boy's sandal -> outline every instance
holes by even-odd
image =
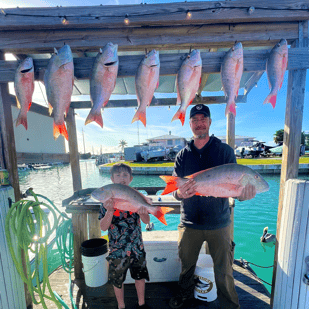
[[[184,304],[184,302],[189,298],[178,296],[174,297],[172,297],[169,302],[169,304],[170,308],[177,309],[177,308],[181,308]]]

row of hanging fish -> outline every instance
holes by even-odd
[[[55,139],[62,134],[68,141],[68,134],[64,121],[64,117],[68,112],[70,104],[74,81],[74,68],[72,52],[68,45],[64,45],[59,51],[55,51],[48,64],[44,77],[44,81],[50,112],[54,111],[53,135]],[[103,128],[103,120],[100,110],[106,106],[115,87],[118,73],[119,61],[117,53],[119,48],[117,44],[108,43],[96,56],[90,75],[90,96],[92,107],[86,119],[85,124],[95,121]],[[185,121],[186,110],[193,101],[201,83],[202,61],[199,50],[192,50],[183,61],[176,77],[177,91],[177,100],[176,104],[180,106],[171,121],[179,119],[183,125]],[[146,54],[139,64],[135,77],[135,84],[138,108],[131,122],[139,120],[146,126],[146,108],[150,105],[155,91],[159,85],[160,60],[158,51],[152,50]],[[229,113],[236,115],[236,106],[235,102],[237,98],[244,66],[242,45],[239,41],[227,52],[223,59],[220,72],[223,89],[227,100],[225,115]],[[17,67],[14,84],[18,106],[20,110],[15,126],[22,124],[27,130],[27,113],[31,106],[34,87],[34,68],[32,58],[28,57]],[[277,94],[282,85],[285,71],[287,67],[288,53],[287,41],[283,38],[271,51],[267,60],[266,71],[271,91],[263,103],[271,103],[275,107]]]

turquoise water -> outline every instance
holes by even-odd
[[[267,247],[265,252],[260,243],[260,239],[265,226],[269,227],[268,233],[276,234],[276,226],[280,179],[280,175],[263,175],[264,179],[269,183],[270,191],[257,195],[253,200],[241,202],[236,200],[234,225],[235,257],[237,259],[242,258],[252,263],[262,266],[269,266],[273,265],[275,247]],[[52,200],[59,209],[62,210],[62,201],[73,194],[72,178],[70,165],[59,165],[47,170],[37,171],[30,171],[20,172],[20,185],[22,193],[30,187],[34,188],[34,192],[45,196]],[[110,176],[107,174],[100,173],[93,160],[86,160],[80,162],[82,181],[83,188],[98,187],[111,183]],[[165,186],[165,182],[157,176],[149,176],[135,175],[131,185],[134,186]],[[151,218],[156,230],[176,230],[179,222],[179,215],[170,215],[166,214],[166,220],[169,226],[165,226],[154,217]],[[272,273],[272,268],[264,269],[251,265],[260,278],[271,283]],[[300,175],[299,179],[309,179],[309,175]],[[266,284],[265,286],[270,290],[270,287]],[[145,231],[145,225],[143,224],[143,228]]]

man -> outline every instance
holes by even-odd
[[[219,302],[222,309],[240,309],[237,292],[236,294],[232,266],[234,258],[234,248],[235,244],[232,240],[230,230],[230,212],[228,198],[223,198],[207,197],[195,195],[195,181],[190,179],[174,193],[174,197],[181,201],[181,222],[178,227],[179,235],[178,249],[182,267],[178,285],[179,289],[177,295],[170,300],[169,304],[171,308],[179,308],[184,307],[184,302],[193,296],[194,288],[194,273],[199,253],[203,242],[207,240],[210,256],[211,254],[214,264],[214,270]],[[209,136],[209,129],[212,121],[209,108],[201,103],[191,108],[190,115],[190,127],[193,133],[193,140],[177,154],[175,161],[173,176],[184,177],[212,167],[229,163],[236,163],[236,160],[233,149],[228,145],[223,143],[217,138],[213,136]],[[256,193],[254,186],[247,184],[238,200],[245,200],[253,198]]]

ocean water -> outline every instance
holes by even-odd
[[[279,195],[280,175],[263,175],[264,179],[269,183],[270,189],[268,192],[258,194],[253,200],[240,202],[236,200],[234,224],[235,258],[238,259],[242,258],[247,261],[263,267],[268,267],[273,265],[275,247],[270,247],[262,248],[260,241],[264,227],[268,226],[268,233],[276,234],[277,211]],[[19,172],[21,192],[23,192],[32,187],[35,193],[43,195],[49,198],[63,212],[62,200],[70,197],[73,193],[71,169],[69,165],[55,165],[51,169],[45,170],[31,170]],[[80,160],[82,183],[83,188],[99,187],[111,183],[109,174],[99,172],[94,160]],[[149,176],[135,175],[130,186],[165,186],[165,182],[158,176]],[[172,214],[170,215],[166,214],[167,227],[158,221],[155,217],[151,216],[151,220],[154,224],[156,230],[177,230],[180,215]],[[271,283],[273,268],[262,268],[249,264],[262,280]],[[299,175],[300,179],[309,179],[309,175]],[[270,285],[265,284],[270,292]],[[141,226],[145,231],[145,224]]]

